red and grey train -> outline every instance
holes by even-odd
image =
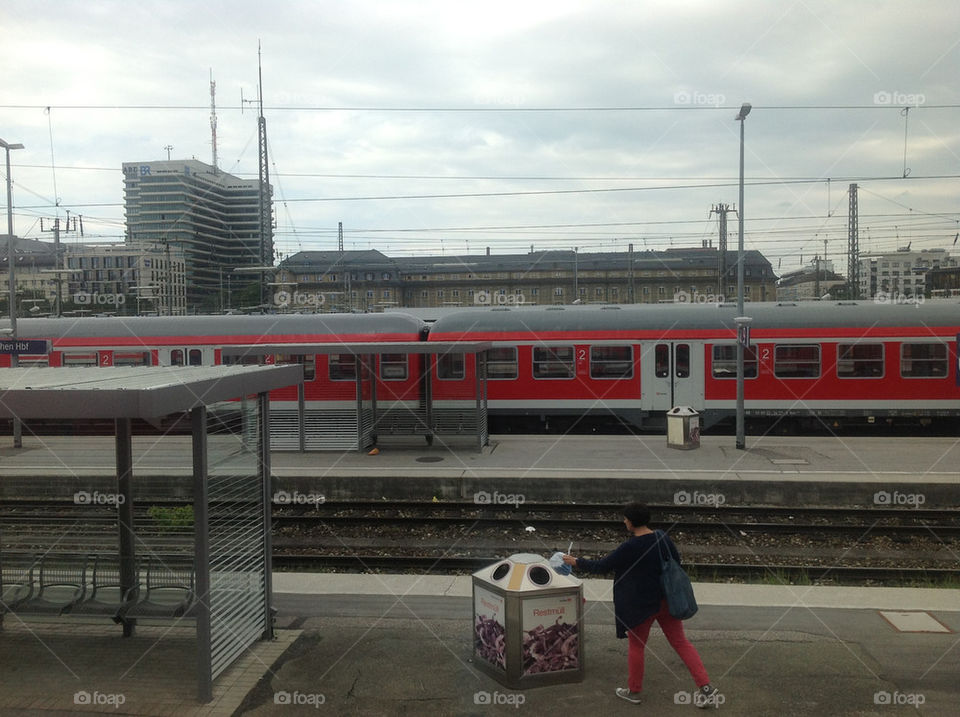
[[[309,354],[309,344],[434,341],[490,341],[494,347],[486,354],[488,406],[492,429],[535,430],[551,425],[610,421],[641,428],[662,425],[664,413],[674,405],[688,405],[702,413],[705,427],[734,414],[736,394],[736,309],[733,305],[667,304],[647,305],[527,307],[466,309],[441,317],[431,327],[404,313],[53,319],[25,319],[18,323],[18,337],[51,339],[50,354],[20,357],[21,365],[79,366],[146,365],[207,365],[228,362],[225,347],[296,344],[298,353],[268,355],[265,361],[304,363],[307,407],[317,409],[355,399],[355,366],[352,354]],[[960,371],[957,348],[960,335],[960,304],[938,301],[907,305],[860,303],[747,304],[751,342],[745,353],[745,403],[748,419],[787,418],[819,423],[932,422],[960,417]],[[435,406],[467,405],[475,398],[474,354],[449,351],[428,362],[420,355],[381,351],[374,371],[378,401],[416,402],[421,399],[427,367]],[[271,396],[282,405],[297,398],[291,388]],[[0,365],[9,365],[9,357],[0,356]]]

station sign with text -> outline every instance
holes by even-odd
[[[49,353],[51,344],[50,340],[22,339],[0,339],[0,354],[23,354],[32,355]]]

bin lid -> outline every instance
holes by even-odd
[[[675,406],[666,414],[670,416],[687,417],[700,415],[699,413],[690,406]]]
[[[575,588],[581,586],[581,581],[571,575],[561,575],[554,570],[547,558],[537,554],[527,553],[518,553],[496,562],[474,573],[473,576],[477,581],[491,585],[508,592],[533,592],[545,589],[565,588],[566,587]]]

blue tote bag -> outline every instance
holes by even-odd
[[[661,579],[661,587],[668,606],[669,613],[675,618],[685,620],[695,615],[698,609],[690,579],[677,561],[673,559],[669,549],[665,550],[663,541],[666,537],[663,531],[657,530],[657,539],[662,566]]]

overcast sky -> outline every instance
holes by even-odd
[[[82,213],[88,240],[123,237],[122,162],[173,157],[211,161],[209,72],[217,85],[219,165],[241,177],[257,176],[256,113],[239,101],[256,97],[258,39],[262,45],[264,95],[279,252],[336,248],[337,222],[343,222],[347,248],[377,248],[389,254],[514,252],[536,247],[596,251],[694,246],[717,235],[716,203],[738,204],[739,124],[734,119],[742,101],[754,104],[746,123],[746,246],[763,251],[784,272],[824,251],[845,271],[848,184],[859,183],[861,250],[955,247],[960,183],[960,5],[954,0],[906,2],[766,1],[724,2],[359,2],[68,2],[7,0],[0,11],[2,86],[0,93],[0,138],[27,146],[12,153],[16,234],[41,239],[39,217]],[[736,246],[736,216],[729,216],[730,246]]]

